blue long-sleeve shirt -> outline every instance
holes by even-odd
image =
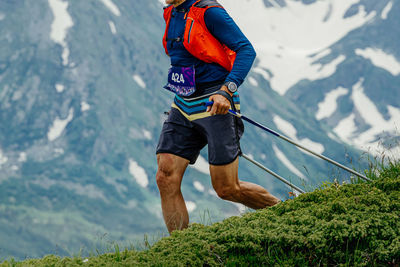
[[[179,37],[183,37],[186,21],[184,18],[185,14],[196,0],[186,0],[184,3],[173,9],[168,31],[167,49],[171,59],[171,65],[176,66],[195,66],[196,76],[196,87],[201,90],[202,85],[217,82],[225,82],[230,81],[234,82],[239,86],[242,84],[250,69],[254,61],[256,54],[254,48],[233,20],[224,9],[216,7],[212,7],[206,10],[204,18],[206,25],[211,34],[219,41],[224,44],[232,50],[236,52],[236,58],[231,72],[229,72],[221,66],[215,63],[207,63],[200,60],[191,55],[184,47],[183,43],[170,40]]]

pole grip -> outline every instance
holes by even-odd
[[[229,108],[229,113],[230,113],[235,116],[240,117],[241,117],[241,114],[234,111],[230,109]],[[215,103],[212,101],[207,101],[203,103],[206,107],[211,106]]]
[[[206,101],[208,102],[204,102],[204,104],[206,107],[211,106],[212,106],[214,102],[212,101]]]

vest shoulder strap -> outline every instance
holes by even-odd
[[[163,16],[165,21],[168,21],[171,15],[171,14],[173,7],[174,6],[170,5],[163,8]]]
[[[222,9],[222,5],[220,4],[215,0],[199,0],[201,1],[197,1],[194,5],[196,7],[200,8],[217,7],[221,7]]]

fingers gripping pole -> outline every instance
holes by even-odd
[[[244,120],[278,137],[304,150],[316,156],[349,172],[365,180],[366,181],[371,181],[370,179],[365,176],[331,159],[313,151],[288,138],[269,128],[257,122],[252,120],[245,116],[232,110],[229,110],[229,114],[230,113],[235,116],[239,117]],[[206,102],[204,105],[209,106],[213,104],[213,102]]]

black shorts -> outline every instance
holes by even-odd
[[[208,153],[209,163],[213,165],[224,165],[233,162],[241,152],[239,140],[245,130],[241,119],[230,114],[209,116],[189,120],[187,113],[183,112],[181,108],[174,104],[163,126],[156,153],[168,153],[176,155],[189,160],[190,164],[194,164],[199,155],[201,149],[208,144]]]

